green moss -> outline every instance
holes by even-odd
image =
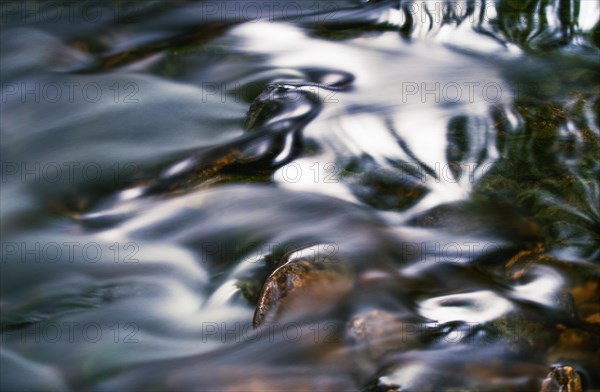
[[[497,341],[503,344],[511,351],[516,353],[525,352],[543,352],[555,342],[559,335],[557,330],[540,321],[528,318],[520,313],[512,313],[495,320],[488,324],[485,328],[489,335],[490,341]]]
[[[246,279],[242,279],[237,282],[236,285],[240,290],[245,299],[249,301],[250,303],[255,304],[258,302],[260,291],[262,287],[262,283],[257,279],[250,278]]]

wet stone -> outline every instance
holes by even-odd
[[[401,173],[395,173],[390,170],[381,169],[369,171],[359,176],[352,186],[353,193],[362,201],[374,207],[386,210],[404,210],[414,205],[426,195],[428,190],[425,186],[411,179],[407,176]]]
[[[583,390],[581,378],[577,372],[570,366],[555,366],[550,372],[544,380],[540,392],[582,392]]]
[[[267,279],[259,295],[259,299],[253,319],[253,324],[256,328],[265,322],[278,320],[287,315],[314,313],[335,305],[351,292],[353,285],[353,278],[348,265],[337,259],[320,259],[316,257],[308,257],[302,256],[298,258],[290,258],[274,271]]]
[[[265,130],[277,131],[285,129],[290,130],[297,128],[301,129],[313,118],[317,115],[320,110],[320,103],[317,96],[311,92],[309,88],[303,89],[301,84],[273,83],[266,88],[253,102],[249,108],[246,120],[244,124],[244,129],[248,132],[253,132]]]
[[[373,310],[358,315],[351,319],[348,324],[348,337],[362,347],[371,359],[376,359],[380,358],[386,354],[402,349],[408,349],[420,343],[420,334],[415,331],[416,324],[403,321],[397,314],[381,310]]]

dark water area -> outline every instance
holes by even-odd
[[[382,1],[175,1],[7,1],[0,3],[1,159],[0,389],[7,391],[577,391],[600,390],[600,5],[593,0]]]

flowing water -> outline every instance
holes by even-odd
[[[108,2],[28,1],[2,3],[1,69],[2,249],[1,276],[1,386],[3,390],[389,391],[559,390],[557,378],[543,381],[553,368],[570,374],[571,391],[600,388],[600,269],[600,99],[598,2],[590,0],[386,1],[179,1]]]

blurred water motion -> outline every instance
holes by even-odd
[[[599,4],[588,0],[388,1],[363,0],[250,2],[168,1],[10,1],[1,3],[1,223],[2,236],[0,386],[2,390],[244,390],[481,391],[536,390],[566,383],[600,389],[598,354],[600,347],[600,180]]]

